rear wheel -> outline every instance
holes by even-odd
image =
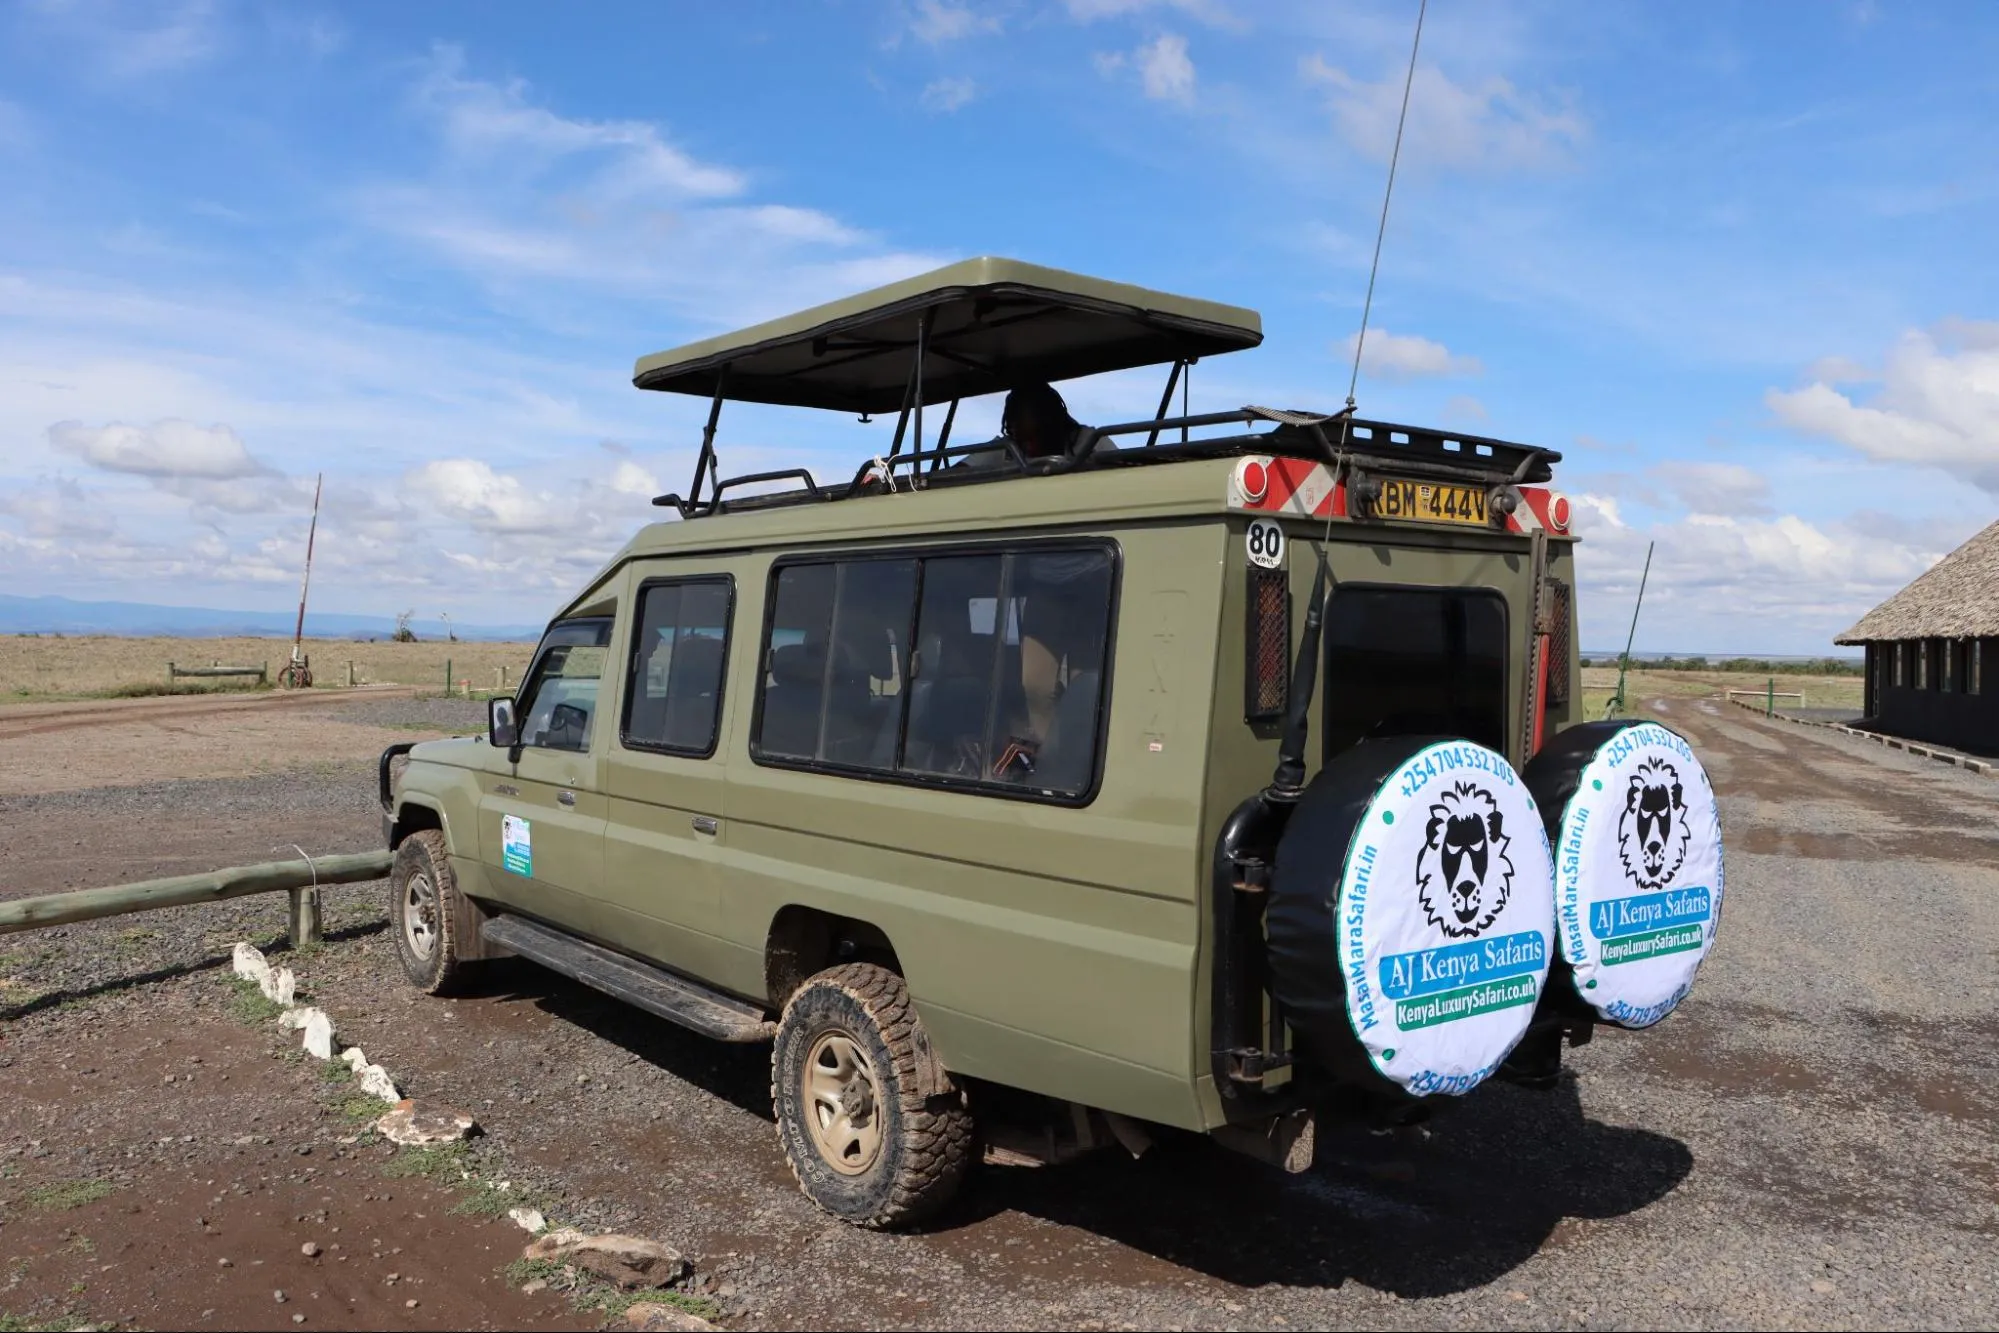
[[[456,928],[459,894],[443,834],[436,830],[423,830],[410,834],[398,848],[391,874],[391,913],[397,952],[410,982],[429,994],[448,994],[463,985],[469,965],[460,956]]]
[[[973,1121],[963,1094],[935,1058],[900,976],[872,964],[851,964],[824,971],[806,982],[787,1004],[774,1044],[772,1092],[780,1140],[790,1166],[806,1195],[829,1213],[864,1227],[883,1229],[912,1225],[934,1214],[957,1193],[974,1159]]]

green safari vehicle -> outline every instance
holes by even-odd
[[[1641,1029],[1672,1011],[1712,943],[1721,890],[1719,833],[1704,773],[1678,736],[1652,726],[1581,720],[1570,502],[1550,487],[1553,451],[1470,435],[1265,407],[1174,414],[1190,366],[1262,341],[1255,312],[999,259],[978,259],[637,362],[634,385],[710,401],[693,481],[553,618],[514,699],[493,700],[487,736],[391,747],[380,764],[396,941],[411,981],[439,995],[466,985],[484,960],[518,954],[718,1041],[770,1043],[778,1138],[803,1191],[833,1215],[870,1227],[903,1226],[935,1213],[986,1156],[1047,1160],[1189,1130],[1295,1171],[1327,1117],[1405,1125],[1497,1076],[1550,1085],[1563,1050],[1603,1024]],[[801,469],[720,477],[715,432],[730,400],[883,419],[847,477]],[[1153,365],[1166,380],[1152,417],[1093,427],[1072,420],[1050,383]],[[1006,433],[989,441],[951,439],[960,401],[1007,392]]]

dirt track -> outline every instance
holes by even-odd
[[[1999,781],[1693,699],[1669,699],[1660,714],[1695,739],[1716,779],[1732,849],[1721,942],[1692,1001],[1653,1033],[1600,1035],[1552,1094],[1485,1088],[1420,1144],[1337,1141],[1310,1175],[1291,1179],[1191,1141],[1054,1169],[989,1169],[961,1208],[928,1235],[872,1236],[826,1221],[798,1195],[774,1146],[763,1052],[701,1042],[524,964],[465,1001],[418,1000],[395,978],[379,888],[336,893],[337,942],[299,965],[309,987],[414,1092],[471,1108],[491,1134],[474,1155],[481,1169],[548,1192],[561,1216],[658,1235],[690,1252],[731,1327],[1988,1326],[1998,1321],[1999,1153],[1991,1133],[1999,1089]],[[496,1276],[522,1239],[508,1224],[453,1216],[431,1187],[383,1179],[310,1070],[280,1058],[275,1035],[231,1022],[218,970],[230,940],[278,932],[278,904],[245,902],[0,940],[0,1074],[19,1090],[0,1109],[1,1314],[132,1320],[154,1326],[270,1326],[294,1310],[327,1327],[570,1319],[558,1303],[508,1292]],[[260,855],[309,831],[313,851],[369,846],[376,836],[365,761],[315,771],[95,789],[83,771],[50,795],[0,797],[0,897]],[[428,1286],[415,1310],[385,1296],[380,1263],[362,1285],[298,1256],[306,1238],[324,1245],[403,1247],[396,1272]],[[401,708],[462,728],[477,711],[409,701],[310,713],[313,723],[416,738]],[[115,1191],[70,1213],[24,1203],[37,1185],[101,1178]],[[215,1244],[186,1213],[225,1193]],[[162,1082],[198,1050],[208,1060],[191,1086]],[[150,1240],[172,1226],[189,1236],[184,1248]],[[69,764],[44,757],[43,785]]]

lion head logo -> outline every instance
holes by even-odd
[[[1683,790],[1676,769],[1656,755],[1641,762],[1630,777],[1618,828],[1619,850],[1627,875],[1642,889],[1657,890],[1666,887],[1686,860],[1691,836],[1683,800]]]
[[[1474,937],[1490,926],[1504,908],[1510,892],[1513,866],[1507,854],[1511,839],[1503,831],[1503,818],[1492,795],[1470,782],[1460,782],[1430,807],[1426,838],[1417,863],[1418,895],[1430,922],[1452,938]]]

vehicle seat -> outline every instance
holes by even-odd
[[[758,746],[767,753],[797,757],[815,757],[818,737],[821,690],[823,686],[827,644],[811,641],[774,647],[770,655],[770,682],[765,691]]]
[[[679,639],[668,672],[668,687],[660,736],[665,745],[683,748],[703,749],[711,743],[717,716],[716,703],[723,668],[724,644],[720,639],[704,636],[690,636]]]
[[[1097,710],[1102,674],[1094,669],[1073,673],[1057,702],[1048,738],[1038,753],[1033,785],[1070,792],[1081,791],[1090,780],[1097,730]]]

